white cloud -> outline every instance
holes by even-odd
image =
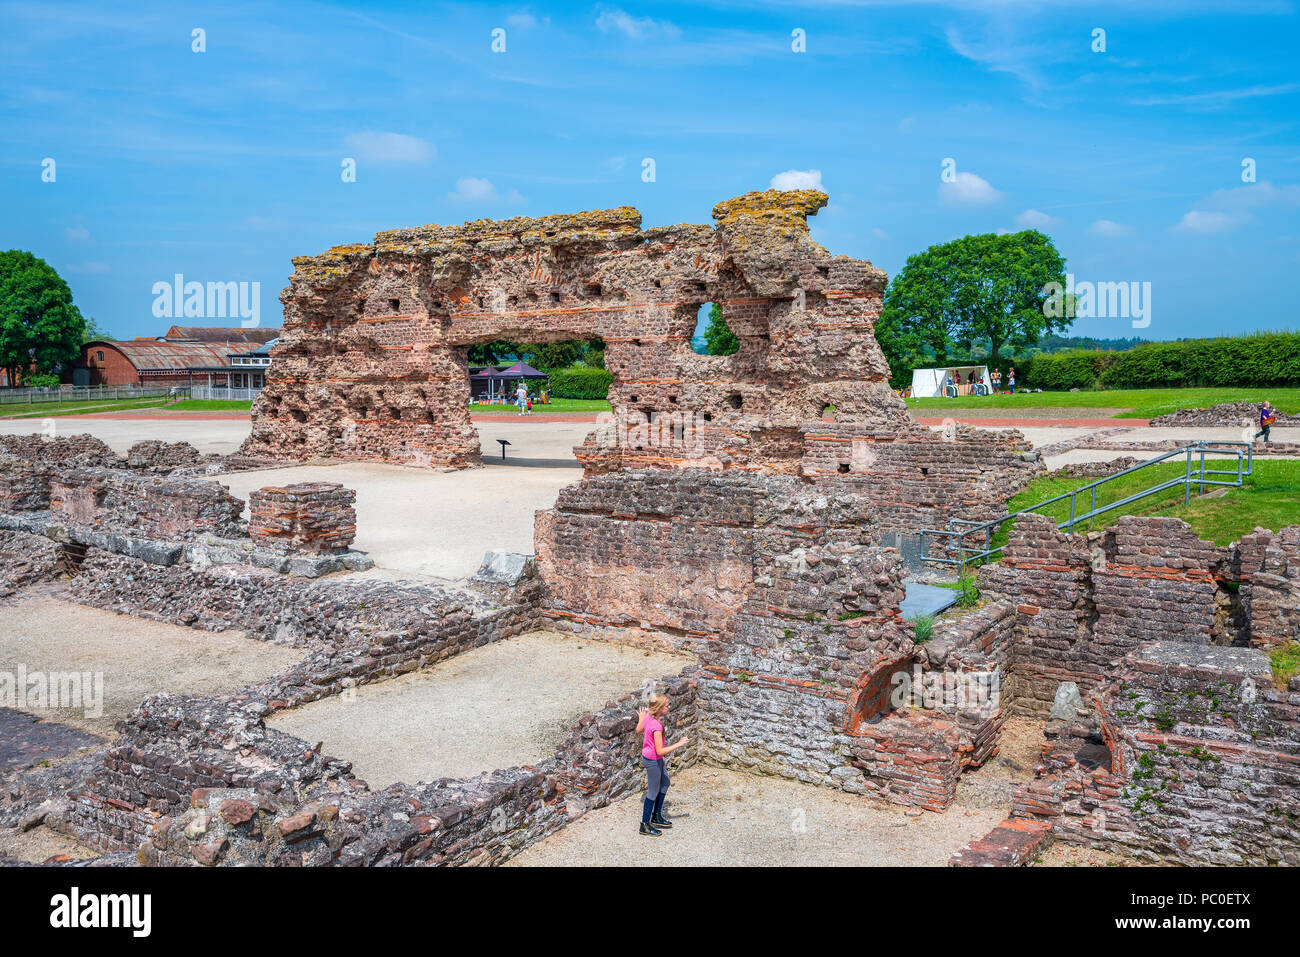
[[[77,225],[65,228],[65,235],[70,241],[77,242],[85,242],[90,240],[91,235],[88,229],[82,223]]]
[[[448,194],[449,199],[458,202],[503,202],[515,203],[522,202],[523,198],[516,190],[512,189],[506,194],[502,195],[491,181],[485,178],[473,177],[458,178],[456,191]]]
[[[1239,214],[1193,209],[1184,214],[1182,220],[1171,229],[1177,233],[1210,234],[1224,232],[1237,227],[1247,218]]]
[[[82,274],[103,274],[111,271],[111,267],[106,263],[99,261],[90,261],[77,266],[71,266],[67,267],[70,272]]]
[[[1063,221],[1035,209],[1026,209],[1017,216],[1015,221],[1019,225],[1034,229],[1049,229],[1059,227]]]
[[[1258,85],[1239,89],[1214,91],[1192,94],[1153,96],[1133,100],[1134,105],[1143,106],[1157,106],[1180,105],[1204,109],[1219,109],[1239,100],[1290,93],[1300,87],[1299,83],[1288,83],[1271,86]]]
[[[824,191],[820,171],[814,169],[803,171],[791,169],[777,174],[770,180],[770,187],[781,191],[804,189],[810,189]]]
[[[680,28],[668,21],[657,21],[649,17],[634,17],[620,9],[608,9],[602,11],[596,19],[596,25],[602,33],[618,32],[633,39],[647,39],[656,37],[677,38],[682,34]]]
[[[886,241],[890,239],[890,236],[882,229],[878,227],[873,227],[872,234],[875,238]]]
[[[538,22],[537,18],[530,13],[524,12],[509,15],[505,20],[508,26],[518,29],[526,29],[536,26]]]
[[[1252,209],[1300,206],[1300,185],[1284,185],[1279,187],[1268,181],[1217,191],[1184,215],[1181,221],[1171,229],[1176,232],[1203,234],[1225,232],[1253,221]]]
[[[1291,206],[1300,205],[1300,185],[1286,185],[1279,187],[1268,181],[1261,181],[1254,184],[1245,185],[1231,189],[1218,190],[1206,200],[1206,204],[1217,209],[1236,210],[1274,206]]]
[[[1097,236],[1110,237],[1120,237],[1134,234],[1133,227],[1107,219],[1100,219],[1093,222],[1089,228],[1090,233]]]
[[[941,201],[950,205],[989,205],[998,201],[1003,197],[1002,193],[994,188],[989,182],[976,174],[967,172],[958,172],[953,181],[941,183],[938,194]]]
[[[359,159],[377,163],[408,164],[427,163],[435,157],[436,151],[432,144],[424,140],[401,133],[367,131],[348,135],[346,139],[347,148]]]

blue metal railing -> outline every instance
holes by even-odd
[[[981,522],[964,519],[951,519],[947,529],[923,529],[920,533],[920,552],[922,561],[963,566],[968,563],[987,560],[1004,547],[992,545],[993,534],[1005,523],[1023,515],[1069,499],[1069,518],[1057,524],[1058,528],[1073,531],[1076,525],[1144,498],[1180,486],[1184,488],[1184,503],[1190,502],[1192,486],[1199,486],[1201,495],[1206,485],[1240,487],[1253,471],[1253,446],[1246,442],[1210,442],[1202,441],[1179,448],[1078,488],[992,520]],[[1180,456],[1185,456],[1186,466],[1183,474],[1102,506],[1097,506],[1097,489],[1120,478]],[[1236,458],[1236,469],[1206,469],[1206,454],[1230,455]],[[946,539],[947,554],[930,554],[931,539]],[[982,547],[970,547],[966,540],[983,532]],[[1080,496],[1089,496],[1089,509],[1081,515],[1078,511]],[[1231,480],[1214,476],[1232,476]]]

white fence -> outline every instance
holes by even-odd
[[[260,392],[261,388],[233,388],[221,386],[192,386],[189,390],[191,399],[243,401],[252,401]]]
[[[0,389],[0,405],[82,402],[91,401],[111,401],[150,398],[164,398],[179,393],[183,396],[185,389],[175,389],[164,387],[111,386],[78,387],[64,386],[59,388],[42,389],[32,388]]]

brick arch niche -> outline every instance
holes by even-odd
[[[282,294],[284,325],[266,387],[255,403],[247,454],[293,460],[323,457],[437,467],[479,466],[479,438],[469,418],[468,346],[497,339],[544,342],[599,337],[605,341],[613,415],[575,450],[589,477],[631,469],[691,468],[780,474],[851,490],[891,509],[881,527],[917,528],[961,508],[994,510],[1005,497],[1018,439],[964,434],[943,445],[912,419],[888,385],[888,366],[873,334],[887,276],[867,261],[831,254],[811,239],[806,218],[828,202],[822,192],[768,190],[721,202],[713,210],[714,225],[643,226],[632,207],[550,216],[402,229],[379,233],[371,243],[338,246],[318,256],[294,258],[294,274]],[[738,353],[722,357],[697,355],[690,346],[699,308],[714,301],[741,344]]]

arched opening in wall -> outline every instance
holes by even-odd
[[[577,339],[541,342],[528,342],[505,338],[468,346],[466,352],[472,407],[515,404],[519,385],[524,386],[536,412],[539,405],[547,411],[601,411],[606,409],[612,376],[605,368],[605,342],[599,338]]]
[[[739,349],[739,339],[727,325],[717,304],[709,302],[699,306],[696,326],[691,340],[693,352],[702,355],[723,356],[735,354]]]

